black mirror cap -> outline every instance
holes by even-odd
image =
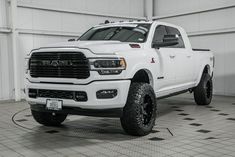
[[[104,24],[106,24],[110,23],[109,20],[105,20]]]
[[[76,40],[77,39],[68,39],[68,42],[72,42]]]

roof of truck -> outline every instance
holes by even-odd
[[[128,24],[151,24],[155,21],[140,20],[132,20],[128,21],[120,21],[114,22],[102,23],[96,26],[106,26],[113,25]]]
[[[106,26],[121,25],[126,25],[124,24],[128,25],[131,24],[129,25],[134,24],[152,24],[156,22],[159,23],[167,25],[171,25],[177,27],[178,27],[178,26],[168,23],[159,21],[157,20],[152,21],[146,20],[136,20],[124,21],[110,22],[106,20],[107,23],[100,23],[100,24],[95,26],[95,27],[98,26]]]
[[[131,20],[129,21],[120,21],[114,22],[102,23],[98,25],[94,26],[96,27],[103,26],[109,26],[122,25],[126,25],[141,24],[149,24],[158,23],[162,25],[165,25],[174,27],[179,28],[183,28],[179,26],[177,26],[177,25],[165,22],[162,22],[158,20],[148,21],[150,20]]]

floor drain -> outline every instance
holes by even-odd
[[[230,114],[221,113],[217,115],[227,116]]]
[[[218,138],[212,137],[207,137],[209,138],[205,138],[205,140],[209,140],[216,139]]]
[[[189,125],[196,126],[201,126],[203,124],[196,123],[192,123]]]
[[[196,120],[192,118],[185,118],[182,120],[187,120],[191,121],[192,120]]]
[[[182,113],[177,115],[186,116],[190,114]]]
[[[197,132],[204,133],[208,133],[212,131],[208,130],[200,129],[202,130],[197,130]]]
[[[227,118],[227,120],[230,120],[235,121],[235,118]]]
[[[154,138],[149,138],[149,140],[154,141],[160,141],[165,140],[163,138],[153,137]]]
[[[221,111],[216,109],[211,109],[211,111],[217,112]]]
[[[46,133],[55,134],[53,133],[58,133],[60,131],[54,130],[49,130],[51,131],[46,131]]]

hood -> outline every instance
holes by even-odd
[[[88,49],[94,53],[97,54],[113,54],[117,52],[130,50],[133,49],[130,45],[131,43],[116,41],[74,41],[72,42],[65,42],[53,44],[43,47],[39,47],[42,48],[52,48],[59,47],[57,48],[64,47],[75,47]],[[139,45],[142,47],[140,43]]]

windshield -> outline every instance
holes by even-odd
[[[96,27],[92,28],[82,35],[82,36],[78,39],[82,41],[87,40],[116,40],[122,42],[141,42],[139,43],[145,42],[150,28],[150,24],[130,24],[128,25],[118,26],[114,26]]]

